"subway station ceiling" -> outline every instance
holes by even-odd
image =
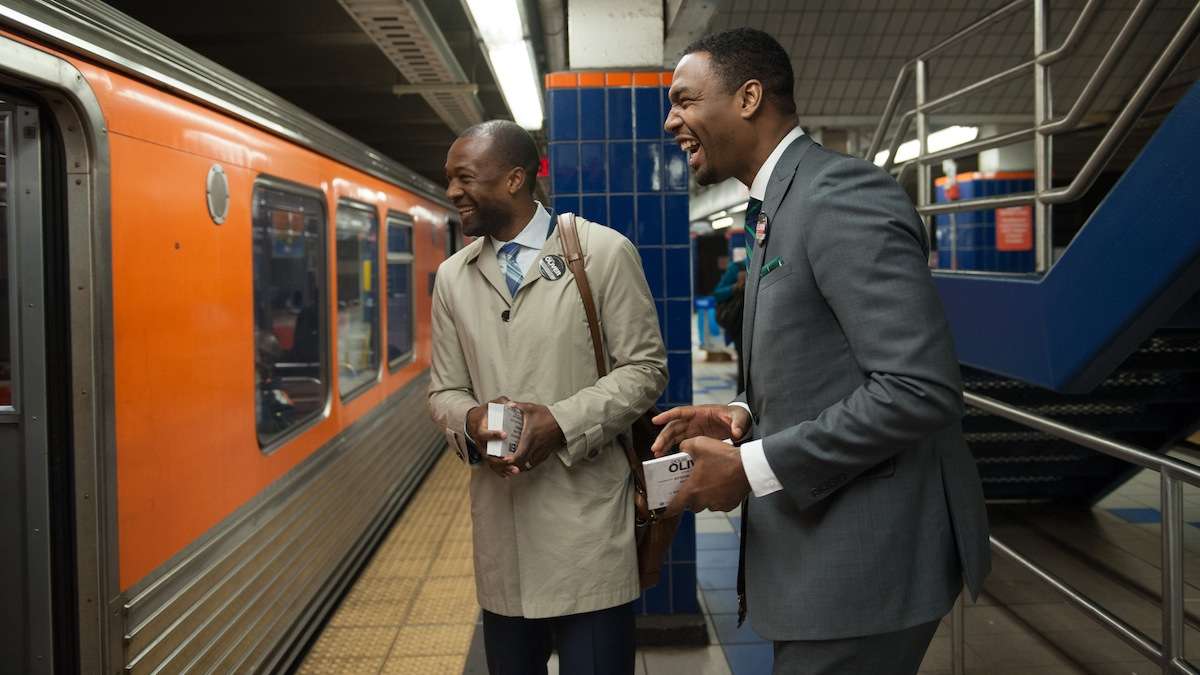
[[[709,27],[712,31],[746,25],[772,33],[791,54],[796,77],[796,96],[800,115],[818,126],[874,125],[883,112],[898,73],[907,61],[991,12],[1011,3],[1007,0],[807,0],[800,2],[773,0],[725,0]],[[1032,59],[1033,52],[1033,2],[974,37],[946,49],[931,60],[929,68],[929,95],[931,99]],[[1119,108],[1193,4],[1190,0],[1162,0],[1156,4],[1092,107],[1095,112],[1110,112]],[[1055,66],[1051,75],[1057,112],[1074,100],[1131,13],[1136,0],[1108,0],[1101,3],[1085,32],[1077,53]],[[1031,74],[982,91],[946,111],[963,117],[1032,122],[1033,82]],[[1081,13],[1085,0],[1049,0],[1048,45],[1051,49],[1061,44]],[[1194,80],[1200,61],[1195,49],[1175,79]],[[915,99],[911,84],[904,104],[911,106]]]
[[[111,6],[282,97],[434,181],[442,184],[445,152],[457,134],[421,94],[395,95],[393,86],[412,84],[338,0],[210,0],[204,3],[166,2],[159,0],[106,0]],[[460,0],[428,0],[426,7],[467,80],[478,85],[479,113],[483,119],[509,116]]]
[[[109,4],[192,49],[300,106],[336,127],[440,183],[445,152],[455,135],[446,113],[420,95],[397,96],[392,87],[411,83],[368,32],[344,7],[366,0],[212,0],[204,4],[138,0],[108,0]],[[874,129],[903,64],[1009,1],[1001,0],[721,0],[707,27],[712,31],[739,26],[757,27],[774,35],[791,54],[796,77],[796,100],[805,127]],[[929,97],[934,98],[1029,60],[1033,55],[1032,2],[976,36],[948,48],[929,62]],[[1159,0],[1090,108],[1088,119],[1102,125],[1124,102],[1192,5],[1189,0]],[[475,113],[483,118],[510,117],[460,0],[425,0],[428,14],[466,81],[478,85]],[[1087,27],[1077,52],[1052,69],[1054,109],[1058,116],[1066,112],[1131,13],[1136,0],[1103,0]],[[934,124],[1028,125],[1032,121],[1033,89],[1032,74],[981,91],[941,111]],[[1048,47],[1060,45],[1079,16],[1086,0],[1049,0]],[[1194,47],[1164,89],[1169,99],[1200,76],[1200,48]],[[523,0],[541,68],[546,69],[537,1]],[[901,109],[913,105],[914,93],[910,82]]]

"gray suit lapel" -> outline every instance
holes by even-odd
[[[761,212],[766,215],[768,222],[768,237],[764,246],[755,245],[747,271],[747,282],[744,303],[744,315],[742,331],[743,368],[748,392],[750,377],[750,363],[754,339],[753,339],[760,271],[766,259],[766,252],[773,238],[769,232],[775,225],[775,217],[789,188],[801,160],[808,150],[815,144],[807,135],[803,135],[792,142],[784,152],[776,165],[767,188]]]

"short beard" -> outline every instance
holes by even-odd
[[[715,176],[715,172],[710,168],[694,173],[694,178],[697,184],[703,186],[709,186],[723,181],[724,180]]]
[[[480,233],[495,237],[496,232],[503,229],[508,225],[511,218],[511,213],[503,208],[492,204],[476,203],[476,220]]]

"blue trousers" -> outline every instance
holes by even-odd
[[[535,619],[502,616],[483,610],[483,622],[486,657],[490,675],[546,675],[548,661],[553,650],[557,651],[559,659],[559,672],[572,675],[633,675],[635,668],[634,620],[633,604],[629,603],[604,610],[551,618]]]

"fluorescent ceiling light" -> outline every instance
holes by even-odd
[[[544,118],[541,93],[531,46],[524,34],[524,28],[517,0],[464,0],[477,31],[484,43],[492,70],[505,101],[518,124],[526,129],[535,130],[542,128]]]
[[[515,42],[524,41],[524,31],[519,10],[516,0],[465,0],[480,36],[489,47]]]
[[[928,134],[928,151],[932,153],[937,152],[974,140],[978,137],[979,129],[974,126],[960,126],[956,125]],[[919,149],[919,143],[916,138],[903,143],[898,147],[894,164],[902,163],[917,157]],[[888,159],[888,150],[884,150],[876,154],[873,162],[881,167]]]
[[[729,209],[729,213],[740,213],[746,211],[748,206],[748,202],[744,202],[740,204]]]
[[[712,222],[712,226],[714,230],[722,229],[726,228],[730,226],[734,223],[734,218],[727,216],[718,219]]]
[[[722,218],[728,215],[728,214],[725,210],[721,210],[707,217],[711,220]]]
[[[541,129],[543,122],[543,112],[540,92],[528,42],[523,41],[489,49],[490,59],[503,96],[517,123],[524,128],[532,130]]]

